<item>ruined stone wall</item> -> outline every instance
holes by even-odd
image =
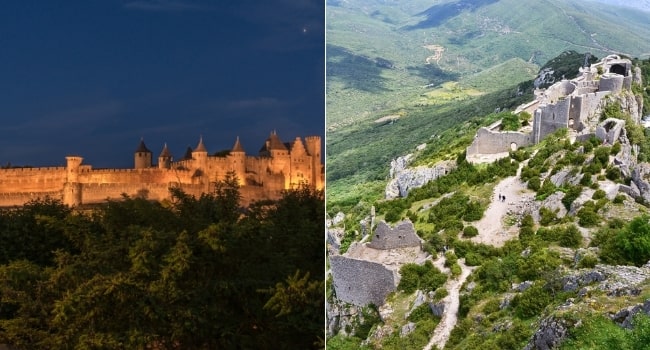
[[[599,91],[609,91],[613,93],[618,93],[623,90],[624,82],[624,77],[620,75],[616,74],[606,73],[601,76],[600,80]]]
[[[393,229],[386,222],[382,221],[379,222],[372,238],[371,242],[367,245],[369,248],[385,250],[406,247],[421,247],[421,239],[417,235],[413,224],[410,220],[406,220],[397,223]]]
[[[517,148],[532,145],[531,134],[527,133],[509,131],[505,132],[492,131],[486,128],[480,128],[477,133],[471,145],[467,149],[466,153],[469,156],[480,154],[486,154],[506,152],[510,151],[512,144],[515,144]]]
[[[601,102],[604,97],[610,94],[610,92],[606,91],[602,92],[591,93],[575,97],[573,103],[579,106],[580,115],[576,119],[577,126],[573,128],[581,132],[588,124],[594,124],[598,122],[599,115],[598,115],[601,109]]]
[[[597,81],[588,80],[586,81],[580,81],[576,82],[576,89],[574,94],[577,95],[582,95],[590,93],[594,93],[598,91],[599,87],[599,82]]]
[[[533,124],[533,143],[539,143],[545,136],[550,134],[561,128],[569,126],[571,99],[565,98],[554,104],[549,104],[541,105],[539,109],[535,112]]]
[[[553,104],[572,94],[576,90],[576,85],[570,81],[566,80],[554,84],[550,87],[544,92],[544,96],[546,100],[545,103],[549,104]]]
[[[396,289],[395,274],[380,263],[349,258],[337,255],[329,258],[330,266],[333,279],[333,286],[338,300],[360,306],[371,304],[378,306],[384,305],[386,296]]]

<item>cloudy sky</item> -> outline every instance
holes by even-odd
[[[66,155],[82,155],[85,163],[98,167],[132,167],[133,153],[142,137],[156,158],[166,142],[175,157],[180,158],[188,146],[195,147],[201,135],[210,153],[230,148],[238,135],[247,153],[255,155],[271,131],[275,130],[285,142],[299,136],[318,135],[324,138],[324,0],[83,0],[12,0],[3,3],[0,22],[0,165],[56,166],[64,164]]]

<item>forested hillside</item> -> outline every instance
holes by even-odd
[[[7,344],[12,349],[315,349],[323,347],[324,333],[322,228],[324,219],[323,194],[306,189],[287,191],[279,201],[255,203],[245,210],[240,209],[237,180],[232,176],[217,185],[216,192],[195,198],[173,189],[173,201],[162,203],[127,197],[84,211],[73,210],[54,200],[37,200],[19,208],[0,210],[0,344]]]
[[[523,2],[514,0],[484,1],[396,1],[354,0],[350,1],[327,1],[327,163],[328,205],[350,208],[360,202],[371,202],[379,198],[392,159],[410,152],[418,145],[427,143],[427,150],[438,148],[445,131],[458,127],[462,130],[484,124],[483,117],[495,111],[509,110],[532,98],[531,90],[522,89],[519,85],[533,79],[542,65],[565,51],[588,52],[599,58],[614,53],[643,58],[650,54],[650,24],[643,12],[590,1],[554,1]]]

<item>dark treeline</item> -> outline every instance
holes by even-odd
[[[258,202],[243,211],[239,206],[239,194],[235,177],[229,177],[218,185],[215,192],[196,198],[174,190],[171,202],[162,203],[126,197],[85,213],[72,210],[58,201],[48,199],[31,202],[20,208],[0,210],[0,342],[17,349],[305,349],[323,347],[324,303],[324,262],[322,236],[324,221],[323,192],[306,189],[287,191],[280,200]]]

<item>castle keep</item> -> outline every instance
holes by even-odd
[[[229,172],[233,172],[239,180],[242,202],[246,205],[255,200],[279,198],[283,190],[306,186],[321,190],[324,186],[324,169],[321,159],[321,141],[319,136],[305,136],[305,143],[298,136],[293,142],[283,143],[273,131],[255,157],[247,155],[238,137],[229,153],[209,155],[201,137],[196,148],[190,149],[182,159],[175,161],[165,144],[158,158],[158,163],[154,166],[152,153],[142,140],[134,152],[134,169],[95,169],[90,165],[83,164],[83,158],[79,156],[66,156],[66,167],[26,168],[0,169],[0,206],[22,205],[30,200],[47,197],[58,199],[71,206],[104,202],[109,199],[119,199],[124,194],[133,197],[141,197],[153,200],[170,199],[170,188],[179,188],[188,194],[197,196],[213,191],[217,182],[223,180]]]

